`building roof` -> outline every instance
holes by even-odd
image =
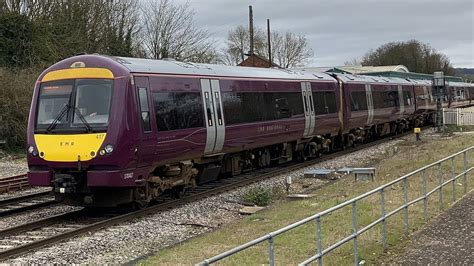
[[[270,67],[270,63],[268,59],[263,57],[256,54],[253,54],[249,56],[244,60],[240,63],[239,62],[238,66],[253,67],[259,67],[268,68]],[[281,66],[272,62],[271,67],[281,68]]]

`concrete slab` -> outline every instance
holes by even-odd
[[[266,208],[267,207],[253,206],[248,206],[241,208],[239,211],[240,214],[245,215],[250,215],[262,210]]]
[[[313,197],[317,195],[314,194],[291,194],[287,196],[288,199],[297,200],[304,199],[308,199]]]

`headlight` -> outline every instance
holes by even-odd
[[[104,149],[107,154],[108,154],[112,153],[114,148],[113,147],[111,144],[109,144],[105,146]]]
[[[35,157],[38,156],[38,153],[35,147],[31,145],[30,145],[27,150],[28,153]]]
[[[27,151],[28,151],[29,154],[31,154],[35,151],[35,147],[33,146],[29,146]]]

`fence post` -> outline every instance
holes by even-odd
[[[423,187],[423,191],[424,199],[423,197],[424,211],[424,216],[426,222],[428,220],[427,205],[427,190],[426,175],[425,170],[422,171]]]
[[[274,266],[274,248],[273,237],[271,237],[268,239],[269,245],[269,250],[268,248],[269,254],[269,264],[270,266]]]
[[[439,186],[439,194],[440,210],[444,209],[443,208],[443,202],[442,185],[443,181],[442,174],[442,170],[441,163],[439,163],[438,166],[438,170]]]
[[[406,177],[403,180],[404,202],[405,200],[404,213],[404,217],[405,231],[408,235],[409,230],[408,217],[408,180]]]
[[[460,118],[460,110],[458,107],[456,110],[456,118],[457,126],[460,126],[461,125]]]
[[[357,209],[356,202],[355,200],[352,204],[352,222],[354,238],[354,265],[358,266],[357,265],[359,264],[358,247],[358,243],[357,236],[358,232],[357,225]]]
[[[445,125],[445,108],[442,108],[442,113],[441,111],[442,115],[442,123],[444,127]]]
[[[383,187],[380,191],[381,201],[380,200],[381,205],[382,223],[382,241],[384,250],[385,250],[387,246],[386,235],[387,233],[386,228],[385,209],[384,189]]]
[[[453,192],[452,197],[453,203],[454,203],[456,199],[456,194],[455,196],[456,190],[455,192],[456,181],[455,176],[456,176],[455,172],[455,168],[454,159],[456,157],[452,157],[451,160],[452,176],[452,184]]]
[[[318,261],[319,266],[322,266],[323,259],[322,256],[322,245],[321,228],[321,220],[319,215],[317,218],[316,216],[316,226],[317,244],[317,252],[319,256]]]
[[[463,156],[464,173],[464,178],[463,176],[464,182],[463,181],[464,185],[464,194],[467,194],[467,172],[466,174],[467,168],[467,162],[466,153],[468,152],[464,151]]]

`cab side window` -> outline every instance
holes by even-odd
[[[140,112],[142,121],[143,131],[147,132],[151,131],[150,114],[148,99],[147,89],[145,88],[138,88],[140,107]]]

